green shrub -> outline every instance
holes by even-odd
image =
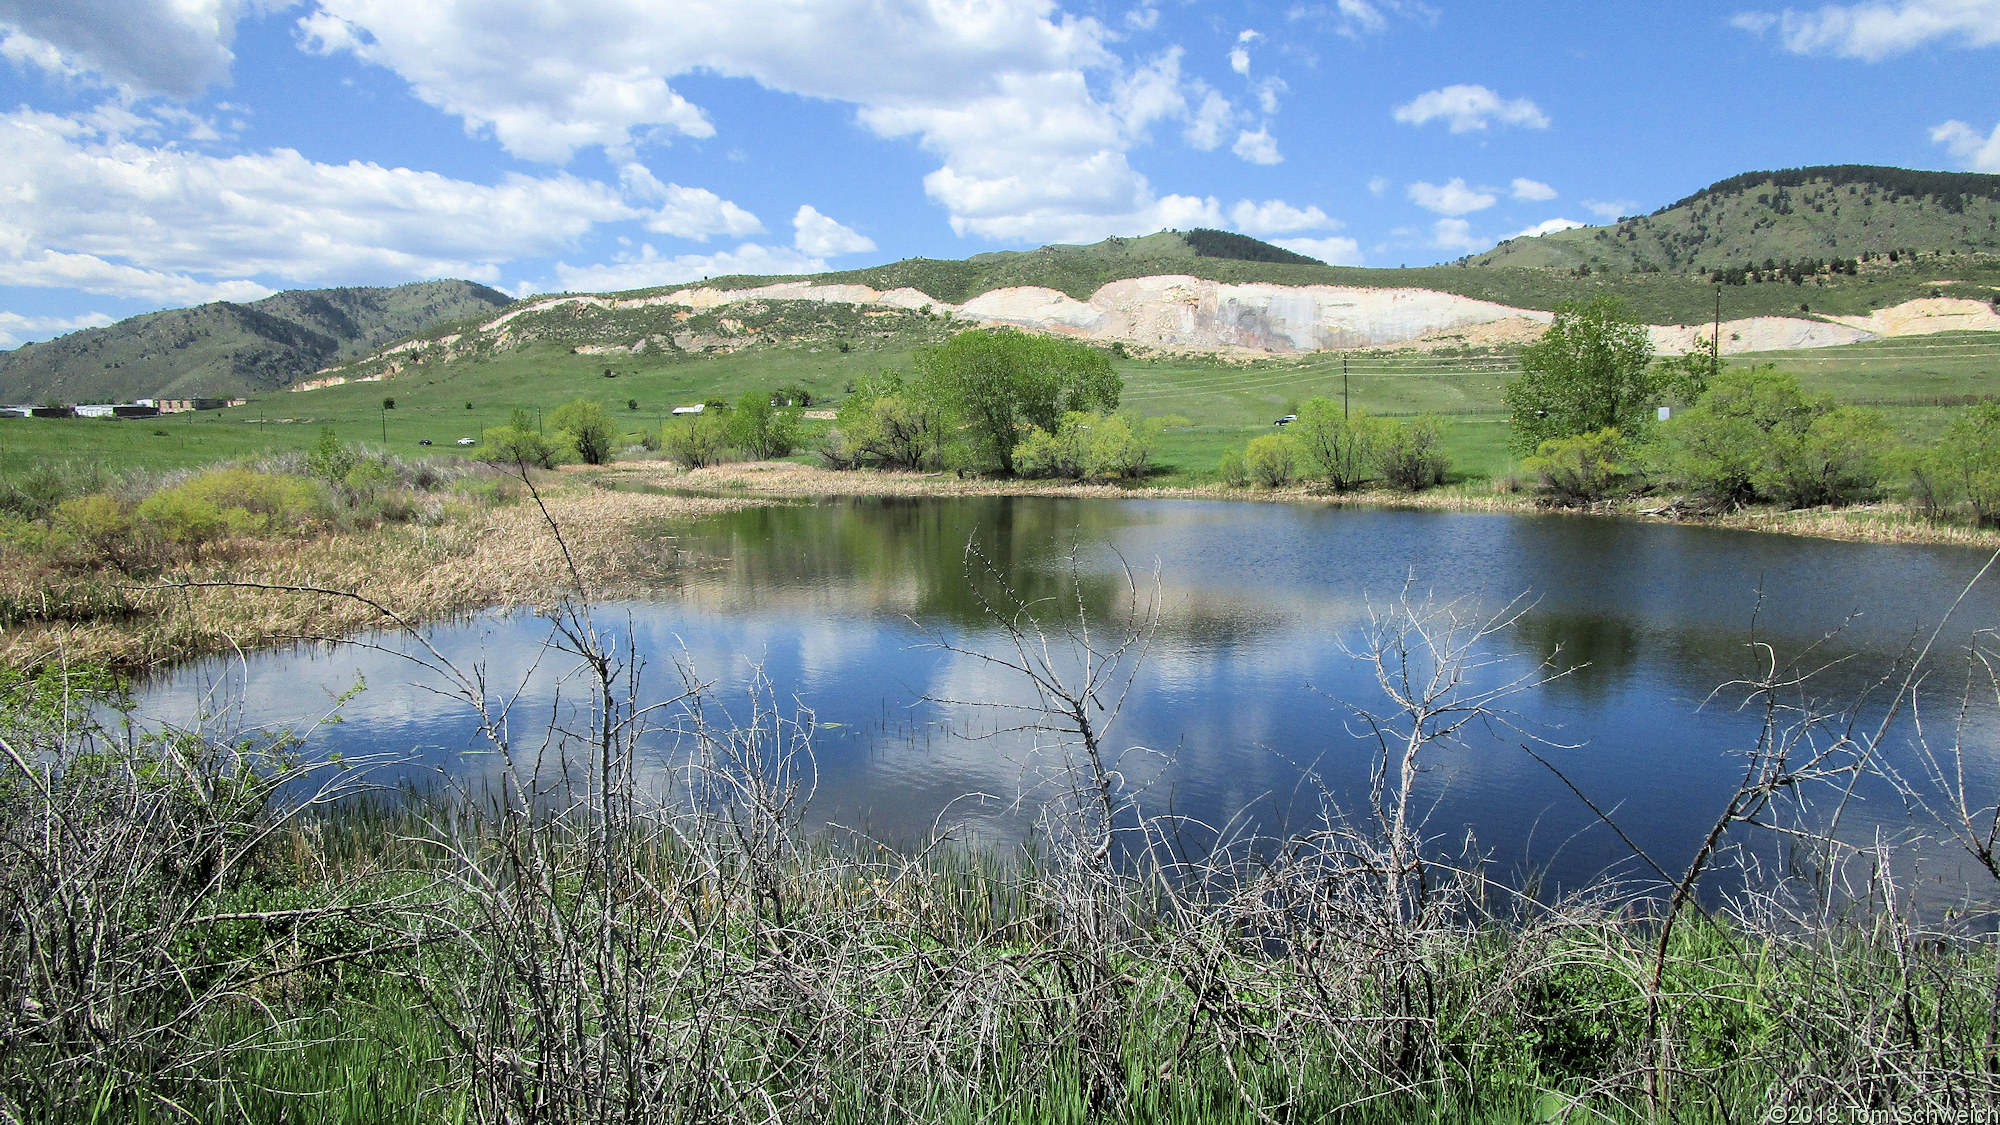
[[[134,557],[134,542],[132,521],[126,507],[107,493],[95,493],[63,501],[54,509],[49,522],[69,540],[77,544],[92,558],[125,568]]]
[[[1303,476],[1324,483],[1336,491],[1346,491],[1360,486],[1373,474],[1383,426],[1364,411],[1356,411],[1351,415],[1327,398],[1316,397],[1303,404],[1297,412],[1298,419],[1287,432],[1298,444]]]
[[[1976,525],[1988,526],[2000,521],[2000,403],[1978,403],[1952,421],[1938,442],[1910,458],[1911,496],[1932,518],[1942,517],[1962,505]]]
[[[1377,465],[1382,478],[1394,487],[1408,491],[1418,491],[1442,484],[1449,472],[1450,462],[1443,450],[1443,424],[1434,416],[1426,415],[1410,421],[1386,420],[1381,432],[1377,455]]]
[[[1224,451],[1218,463],[1218,474],[1224,482],[1232,486],[1241,487],[1249,483],[1249,475],[1243,451],[1232,448]]]
[[[230,527],[221,509],[207,499],[177,488],[154,493],[139,504],[135,513],[136,520],[152,535],[170,547],[197,557],[204,546],[223,535]]]
[[[557,407],[549,416],[549,428],[556,432],[584,464],[598,465],[609,463],[614,453],[617,433],[601,403],[585,399],[578,399]]]
[[[478,456],[480,460],[501,464],[537,467],[546,469],[553,468],[560,462],[558,447],[539,431],[517,425],[484,429]]]
[[[1541,443],[1536,455],[1524,461],[1523,469],[1540,477],[1542,491],[1562,503],[1589,503],[1602,500],[1625,487],[1630,480],[1629,448],[1621,433],[1616,428],[1605,428],[1574,437],[1552,439]]]
[[[1692,407],[1663,424],[1649,456],[1655,471],[1712,505],[1734,505],[1766,498],[1795,508],[1843,502],[1867,496],[1876,490],[1890,452],[1890,431],[1879,413],[1836,403],[1831,398],[1805,395],[1795,376],[1766,367],[1723,371]]]
[[[668,421],[662,431],[661,450],[669,460],[688,469],[700,468],[723,460],[730,446],[725,417],[705,412],[699,415],[685,416]]]
[[[773,405],[773,395],[752,390],[741,397],[728,417],[727,427],[729,442],[756,460],[788,457],[798,447],[802,412],[795,408],[778,408]]]
[[[1250,479],[1266,487],[1275,488],[1287,486],[1296,478],[1298,463],[1297,442],[1283,433],[1261,435],[1250,442],[1243,456],[1244,466]]]
[[[358,456],[352,448],[343,445],[330,427],[323,427],[314,446],[308,451],[307,462],[310,472],[331,484],[340,484],[358,460]]]
[[[230,533],[246,535],[304,532],[323,520],[326,514],[325,494],[313,482],[298,477],[235,467],[205,472],[170,491],[185,495],[190,500],[211,505],[225,518]],[[385,467],[379,461],[355,463],[347,472],[350,479],[372,464],[381,472]]]

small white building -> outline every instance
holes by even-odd
[[[688,406],[674,407],[671,412],[673,416],[692,415],[697,415],[702,414],[705,410],[705,403]]]
[[[98,418],[114,416],[114,406],[110,404],[79,404],[74,409],[76,416],[84,418]]]

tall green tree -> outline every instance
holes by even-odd
[[[578,399],[557,407],[549,416],[549,426],[566,440],[583,463],[595,465],[607,464],[612,458],[618,433],[600,402],[584,399]]]
[[[1585,302],[1559,304],[1551,327],[1521,354],[1522,374],[1507,385],[1503,394],[1512,416],[1511,444],[1518,454],[1533,454],[1543,442],[1613,428],[1630,435],[1643,430],[1656,399],[1651,343],[1645,327],[1632,320],[1619,300],[1605,294]]]
[[[974,330],[958,334],[947,343],[920,356],[914,393],[940,402],[964,431],[978,459],[1010,475],[1015,471],[1013,452],[1028,426],[1054,433],[1066,412],[1115,411],[1123,386],[1106,353],[1076,342],[1006,330]]]

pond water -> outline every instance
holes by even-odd
[[[995,651],[1005,640],[975,594],[999,577],[1025,598],[1114,619],[1131,569],[1143,597],[1159,596],[1160,622],[1111,739],[1151,749],[1132,768],[1150,806],[1216,823],[1244,814],[1266,831],[1302,823],[1317,809],[1316,783],[1349,807],[1365,799],[1374,746],[1353,710],[1385,708],[1372,666],[1351,656],[1372,612],[1408,595],[1497,610],[1525,598],[1517,622],[1489,637],[1478,684],[1495,687],[1549,660],[1575,671],[1509,700],[1516,727],[1479,728],[1436,754],[1422,784],[1431,833],[1456,840],[1470,831],[1500,869],[1543,871],[1554,884],[1575,885],[1609,868],[1637,875],[1627,850],[1552,773],[1522,750],[1523,729],[1556,745],[1539,750],[1670,869],[1682,864],[1733,790],[1761,724],[1727,684],[1757,672],[1770,653],[1827,666],[1809,690],[1830,701],[1856,698],[1938,623],[1988,557],[1965,548],[1864,545],[1586,517],[1479,514],[1258,503],[984,498],[935,500],[837,500],[748,510],[661,530],[651,546],[684,576],[651,598],[596,607],[596,623],[628,638],[649,661],[650,699],[676,694],[675,660],[687,661],[730,704],[754,668],[818,716],[816,818],[903,840],[924,835],[939,816],[988,841],[1018,838],[1033,816],[1011,800],[1039,775],[1026,735],[965,738],[1007,725],[985,702],[1024,700],[1020,680],[960,650]],[[393,654],[411,646],[390,636],[376,649],[347,645],[188,664],[147,683],[142,709],[185,720],[196,697],[235,708],[241,721],[268,727],[305,725],[360,676],[368,688],[311,737],[318,749],[408,755],[407,776],[478,776],[496,769],[464,707],[433,692],[438,681]],[[431,629],[429,641],[457,663],[483,663],[496,693],[521,688],[516,725],[547,712],[567,660],[546,650],[547,623],[532,616],[491,614]],[[1934,687],[1941,715],[1973,631],[2000,625],[2000,578],[1972,588],[1945,631]],[[1973,781],[1990,794],[2000,778],[1993,708],[1972,709]],[[1902,806],[1877,792],[1847,822],[1853,834],[1908,825]],[[974,542],[993,573],[967,579],[966,545]]]

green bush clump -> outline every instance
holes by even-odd
[[[726,456],[730,446],[727,420],[711,410],[701,414],[672,419],[665,424],[661,439],[661,450],[669,460],[687,469],[699,468],[721,462]]]
[[[1407,491],[1418,491],[1443,484],[1449,472],[1450,462],[1443,450],[1443,426],[1438,418],[1428,415],[1409,421],[1387,420],[1380,434],[1377,461],[1382,478],[1392,486]]]
[[[1290,485],[1297,475],[1298,463],[1297,442],[1284,433],[1263,435],[1251,441],[1243,454],[1244,467],[1249,478],[1259,484],[1272,489]]]
[[[601,403],[585,399],[577,399],[556,408],[549,416],[549,428],[556,432],[580,461],[586,464],[597,465],[609,463],[615,451],[617,432]]]
[[[1576,436],[1543,441],[1536,454],[1523,463],[1523,469],[1538,476],[1542,492],[1561,503],[1586,504],[1603,500],[1626,488],[1631,478],[1628,443],[1614,426]]]
[[[1765,499],[1795,508],[1854,501],[1875,494],[1891,451],[1891,434],[1885,421],[1874,410],[1840,405],[1828,397],[1806,395],[1795,376],[1766,367],[1723,371],[1692,407],[1661,425],[1649,459],[1656,474],[1685,488],[1711,506],[1734,506]]]
[[[540,431],[527,411],[516,408],[507,426],[490,428],[483,431],[478,457],[482,460],[494,463],[548,469],[554,468],[562,459],[559,447]]]
[[[1136,479],[1148,473],[1159,435],[1166,422],[1162,419],[1148,419],[1135,426],[1130,419],[1116,413],[1068,411],[1053,433],[1031,425],[1012,454],[1017,470],[1022,476],[1082,480]]]
[[[1930,518],[1941,518],[1963,508],[1976,526],[1991,526],[2000,522],[2000,403],[1988,402],[1975,405],[1953,420],[1937,443],[1910,456],[1911,497]]]
[[[1361,487],[1372,475],[1383,437],[1384,425],[1363,411],[1348,412],[1327,398],[1315,397],[1298,408],[1298,421],[1289,428],[1289,433],[1298,444],[1303,465],[1302,475],[1342,492]]]

